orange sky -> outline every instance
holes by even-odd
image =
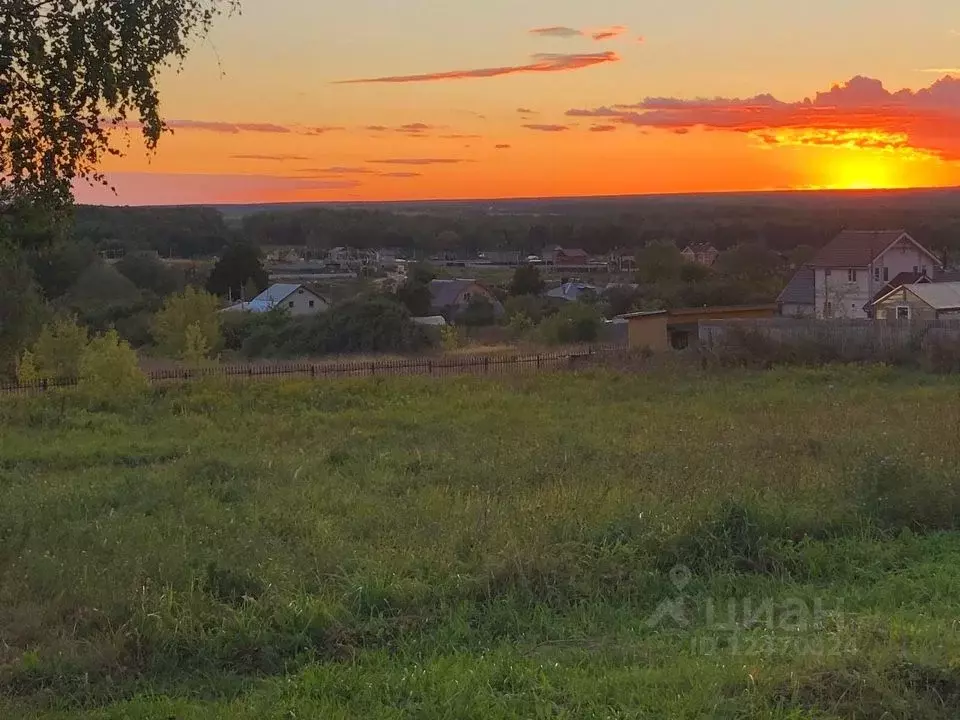
[[[520,10],[504,0],[488,0],[482,8],[452,10],[429,0],[411,0],[401,9],[381,0],[356,0],[345,8],[297,0],[275,6],[263,0],[247,0],[243,16],[223,20],[212,37],[192,54],[183,72],[163,78],[164,113],[174,130],[149,158],[134,144],[125,158],[108,160],[104,167],[117,192],[79,185],[78,200],[116,204],[228,203],[618,194],[802,188],[846,188],[960,185],[960,84],[950,70],[960,63],[960,33],[944,30],[944,17],[924,18],[923,9],[951,14],[960,28],[960,11],[940,0],[917,0],[909,11],[891,2],[887,12],[864,15],[856,11],[888,3],[851,0],[828,27],[806,9],[757,9],[755,3],[732,0],[720,14],[707,0],[688,0],[701,11],[693,16],[666,4],[644,9],[624,0],[611,0],[600,14],[573,0],[532,0]],[[853,29],[859,33],[844,45],[811,51]],[[900,50],[891,57],[889,40],[900,37]],[[813,0],[808,6],[834,7],[824,0]]]

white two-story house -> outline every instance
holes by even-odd
[[[836,318],[870,318],[870,305],[879,291],[899,275],[932,276],[942,269],[942,263],[936,255],[921,245],[903,230],[863,231],[845,230],[827,244],[806,267],[802,268],[781,297],[781,307],[796,308],[795,314],[810,315],[823,319]],[[798,297],[801,288],[805,297]],[[793,287],[793,294],[786,292]]]

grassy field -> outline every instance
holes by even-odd
[[[330,718],[932,718],[960,718],[960,482],[960,381],[883,369],[843,369],[630,375],[605,371],[484,379],[405,378],[157,388],[148,400],[121,410],[88,409],[71,397],[0,398],[0,717],[107,719]]]

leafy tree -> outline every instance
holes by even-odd
[[[219,305],[216,297],[188,286],[182,293],[169,296],[166,300],[163,307],[154,318],[153,329],[154,340],[162,352],[171,357],[190,360],[190,354],[195,354],[200,346],[199,337],[203,338],[207,354],[221,345]]]
[[[115,266],[116,270],[130,280],[137,287],[162,297],[180,290],[184,284],[184,280],[181,274],[166,265],[156,256],[147,252],[132,252],[126,254]]]
[[[416,263],[409,268],[406,281],[397,288],[396,297],[414,317],[422,317],[430,314],[432,305],[432,294],[429,286],[431,281],[436,277],[436,273],[432,266],[422,263]]]
[[[236,0],[96,0],[4,0],[0,7],[0,187],[10,185],[20,197],[41,198],[55,205],[70,203],[73,179],[86,177],[103,180],[98,165],[104,154],[118,154],[113,135],[134,117],[149,150],[155,147],[164,128],[159,112],[158,73],[172,60],[183,61],[194,38],[205,33],[219,13],[236,8]]]
[[[405,306],[412,316],[417,317],[422,317],[430,314],[432,305],[432,295],[429,284],[418,282],[409,278],[397,289],[396,296],[399,302]]]
[[[211,349],[203,330],[202,325],[198,322],[193,322],[186,328],[184,347],[181,358],[192,365],[200,365],[209,357]]]
[[[470,301],[467,306],[457,314],[456,319],[457,324],[470,327],[479,327],[493,325],[496,321],[496,314],[494,305],[486,297],[478,296],[474,296]]]
[[[44,326],[32,349],[31,356],[37,377],[48,379],[75,379],[79,377],[81,359],[89,342],[88,331],[73,320],[58,319],[54,323]]]
[[[522,312],[519,312],[512,315],[507,325],[509,331],[512,338],[516,340],[524,338],[535,328],[535,324],[531,318]]]
[[[14,376],[18,356],[21,350],[39,331],[47,314],[45,306],[28,267],[19,251],[4,245],[0,237],[0,376]]]
[[[685,259],[674,243],[658,241],[649,244],[635,254],[637,269],[637,282],[643,284],[649,284],[678,278]]]
[[[641,301],[641,297],[638,291],[628,286],[615,286],[603,291],[602,298],[605,304],[604,313],[605,317],[612,318],[634,311]]]
[[[429,346],[430,340],[426,330],[412,321],[407,309],[390,298],[381,295],[368,298],[360,298],[346,302],[317,317],[323,331],[323,349],[329,353],[412,352]]]
[[[545,342],[553,344],[586,343],[595,342],[599,337],[602,324],[602,319],[595,306],[579,303],[567,303],[558,313],[543,321],[539,327],[539,333]]]
[[[685,261],[680,267],[679,276],[680,281],[684,283],[697,283],[705,281],[713,274],[711,268],[696,262]]]
[[[53,300],[63,296],[89,267],[100,260],[99,256],[91,243],[84,241],[67,240],[48,246],[37,246],[27,257],[36,280],[46,299]]]
[[[504,316],[508,321],[516,315],[524,315],[535,323],[540,322],[544,316],[553,310],[553,306],[542,297],[530,295],[509,296],[505,301],[504,306]]]
[[[509,295],[514,296],[518,296],[529,295],[538,296],[543,292],[545,285],[544,281],[539,270],[535,265],[528,264],[518,267],[515,271],[508,290]]]
[[[79,364],[79,380],[78,389],[87,397],[109,406],[120,405],[146,392],[149,386],[147,378],[140,368],[136,353],[126,342],[122,341],[117,333],[111,330],[105,334],[90,341],[84,351]]]
[[[207,283],[207,290],[214,295],[239,299],[244,288],[251,282],[255,285],[258,293],[266,289],[269,283],[269,277],[263,265],[261,250],[256,246],[247,242],[238,242],[228,247],[213,269]]]

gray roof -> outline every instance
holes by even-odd
[[[583,292],[597,292],[597,288],[588,284],[576,282],[569,282],[553,289],[546,293],[546,297],[554,299],[560,299],[570,301],[576,301]]]
[[[467,289],[476,284],[476,281],[471,279],[457,279],[453,280],[443,279],[435,279],[430,282],[429,286],[432,297],[431,306],[436,309],[442,309],[456,304],[458,297]]]
[[[412,317],[411,320],[417,324],[427,326],[443,326],[447,325],[446,319],[441,315],[436,315],[434,316]]]
[[[931,307],[937,310],[953,310],[960,309],[960,282],[949,282],[945,283],[928,283],[905,285],[904,288],[909,291]]]
[[[325,303],[324,299],[305,285],[301,284],[276,283],[272,285],[250,301],[238,303],[225,309],[225,311],[247,311],[257,313],[268,312],[277,307],[289,297],[302,288]]]
[[[815,305],[815,275],[813,267],[803,267],[798,270],[778,297],[778,303],[788,304],[809,305]]]
[[[913,242],[939,264],[939,259],[932,253],[917,242],[903,230],[866,231],[844,230],[818,252],[811,265],[817,268],[848,268],[867,267],[889,247],[904,236]]]

